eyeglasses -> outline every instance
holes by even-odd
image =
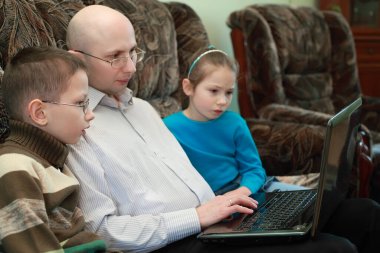
[[[102,61],[107,62],[114,68],[120,68],[124,67],[127,63],[128,62],[128,58],[130,58],[134,64],[135,66],[136,64],[136,63],[141,61],[144,57],[145,53],[146,52],[141,49],[136,47],[129,55],[128,57],[118,57],[111,60],[101,59],[103,58],[98,57],[82,51],[80,50],[72,50],[74,51],[94,58]]]
[[[63,103],[51,101],[44,100],[41,102],[46,103],[47,103],[59,105],[73,106],[78,107],[82,107],[84,113],[86,114],[88,110],[89,103],[89,99],[87,98],[86,100],[82,102],[77,104],[73,104]]]

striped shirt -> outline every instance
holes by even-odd
[[[67,162],[80,182],[81,186],[80,206],[84,213],[87,229],[96,232],[106,240],[110,247],[130,252],[149,252],[190,235],[200,232],[200,226],[195,207],[214,197],[212,190],[191,164],[180,145],[175,138],[165,126],[155,109],[148,103],[140,99],[133,97],[131,91],[127,89],[124,94],[119,97],[120,102],[91,87],[89,91],[90,107],[95,112],[95,118],[83,138],[75,145],[70,147],[70,152]]]

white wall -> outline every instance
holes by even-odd
[[[231,56],[233,56],[233,51],[230,36],[230,30],[226,24],[226,20],[231,12],[244,8],[246,6],[253,4],[266,4],[270,3],[283,4],[288,4],[294,6],[310,6],[315,7],[318,0],[159,0],[162,2],[169,2],[176,1],[185,3],[194,9],[194,10],[200,17],[208,33],[211,44],[224,51]],[[236,91],[230,109],[234,111],[239,112],[236,96]]]

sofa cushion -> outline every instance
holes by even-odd
[[[333,99],[332,77],[330,67],[332,51],[330,32],[322,14],[316,9],[301,7],[295,8],[285,5],[268,4],[264,5],[252,5],[239,11],[234,12],[229,16],[228,25],[233,28],[238,28],[242,30],[246,41],[248,75],[247,73],[250,102],[255,113],[262,108],[271,103],[298,106],[302,108],[332,114],[336,111]]]
[[[286,8],[280,5],[271,5],[270,8],[266,7],[255,7],[267,21],[270,27],[272,35],[277,47],[279,60],[283,73],[290,74],[306,72],[307,73],[326,72],[331,55],[331,44],[329,30],[321,12],[311,8]]]
[[[74,14],[85,6],[81,0],[71,0],[67,1],[53,0],[35,0],[35,5],[44,23],[46,29],[49,33],[53,40],[55,45],[61,48],[65,47],[66,30],[69,22]]]
[[[328,67],[331,60],[331,43],[329,30],[321,12],[310,8],[284,8],[280,5],[274,5],[269,8],[256,8],[267,21],[270,27],[271,33],[277,49],[280,69],[287,104],[299,106],[303,108],[333,114],[335,110],[332,100],[332,80]]]
[[[3,75],[4,72],[2,68],[0,66],[0,142],[1,144],[4,140],[9,134],[9,120],[3,103],[2,96],[1,86],[1,82]]]
[[[185,102],[187,97],[183,92],[182,85],[182,78],[187,77],[188,71],[190,66],[196,57],[197,58],[210,44],[209,39],[205,28],[196,12],[186,4],[175,2],[171,2],[167,3],[164,3],[167,7],[172,15],[176,31],[177,48],[179,68],[179,87],[175,94],[176,100]]]
[[[321,112],[330,114],[334,114],[335,110],[334,105],[332,100],[333,88],[331,75],[326,73],[311,73],[309,74],[289,74],[283,76],[283,83],[284,91],[286,95],[286,104],[317,112]]]
[[[66,28],[71,17],[75,12],[84,6],[82,2],[78,0],[61,1],[55,0],[40,0],[28,1],[11,0],[4,1],[0,9],[0,43],[1,65],[3,68],[12,56],[16,54],[21,48],[32,46],[63,46]]]
[[[181,108],[177,100],[171,96],[177,90],[179,77],[178,70],[178,66],[176,36],[173,20],[169,11],[164,4],[154,0],[127,0],[123,1],[115,0],[105,0],[101,3],[120,11],[130,19],[134,27],[136,35],[137,45],[146,52],[144,60],[137,64],[137,71],[127,87],[132,89],[137,97],[141,98],[150,102],[160,113],[162,117],[177,111]]]
[[[64,1],[54,0],[37,0],[31,1],[9,0],[4,2],[0,7],[0,82],[0,84],[3,71],[7,63],[20,49],[31,46],[53,46],[64,47],[66,28],[72,16],[85,5],[79,0],[68,0]],[[1,98],[1,90],[0,93],[0,142],[2,142],[9,132],[8,117]]]

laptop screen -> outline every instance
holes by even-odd
[[[355,154],[356,144],[358,141],[358,131],[360,119],[360,107],[362,103],[361,98],[358,98],[348,106],[331,118],[328,123],[326,131],[323,151],[321,165],[320,178],[325,180],[319,180],[318,196],[322,190],[323,198],[317,198],[316,208],[323,211],[316,210],[314,220],[314,224],[318,224],[318,227],[323,227],[328,218],[335,210],[340,200],[346,197],[348,192],[351,178]],[[317,228],[312,229],[312,235],[315,233]]]

